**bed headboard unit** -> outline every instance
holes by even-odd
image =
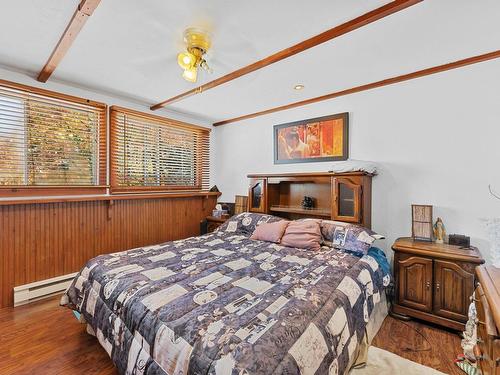
[[[248,211],[253,212],[270,214],[290,219],[309,217],[356,223],[371,228],[371,181],[373,175],[363,172],[332,173],[328,172],[311,173],[256,174],[249,174],[250,183],[248,193]],[[305,208],[303,204],[304,197],[311,197],[313,202],[312,208]]]

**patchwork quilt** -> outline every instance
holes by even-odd
[[[253,214],[243,214],[214,233],[97,257],[89,261],[76,277],[60,302],[79,312],[122,374],[344,374],[354,361],[358,344],[363,338],[369,317],[390,279],[386,257],[369,253],[361,257],[328,246],[316,251],[285,247],[276,244],[248,239],[251,226],[271,218]]]

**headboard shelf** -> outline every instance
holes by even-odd
[[[297,173],[299,172],[287,173],[268,173],[270,174],[262,173],[252,173],[247,175],[248,178],[260,178],[267,177],[265,178],[280,177],[312,177],[317,176],[315,177],[330,176],[357,176],[361,175],[370,176],[374,176],[373,174],[365,172],[357,171],[350,172],[303,172]]]
[[[367,227],[371,226],[371,174],[360,172],[334,173],[330,172],[312,172],[306,173],[254,174],[249,174],[250,183],[248,195],[248,211],[253,212],[266,213],[293,219],[307,217],[312,217],[350,222],[361,224]],[[305,196],[313,198],[313,208],[302,207],[302,201]]]
[[[301,206],[278,206],[274,205],[270,207],[270,211],[274,213],[274,212],[278,212],[296,214],[300,214],[312,216],[321,216],[330,218],[331,214],[331,210],[319,209],[315,208],[309,209],[302,208]]]

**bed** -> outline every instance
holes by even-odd
[[[215,232],[201,236],[96,257],[88,262],[75,278],[60,303],[80,313],[80,319],[88,325],[88,332],[95,335],[121,374],[344,374],[356,363],[362,361],[368,344],[386,314],[385,294],[384,289],[390,282],[389,267],[382,251],[372,248],[362,256],[325,246],[318,251],[284,247],[277,244],[249,239],[252,230],[260,223],[271,220],[273,216],[244,213],[233,218]]]

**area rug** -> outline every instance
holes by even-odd
[[[403,358],[395,354],[373,346],[370,346],[368,352],[368,358],[367,365],[364,367],[351,370],[349,375],[376,375],[386,374],[419,375],[445,375],[444,373]]]

